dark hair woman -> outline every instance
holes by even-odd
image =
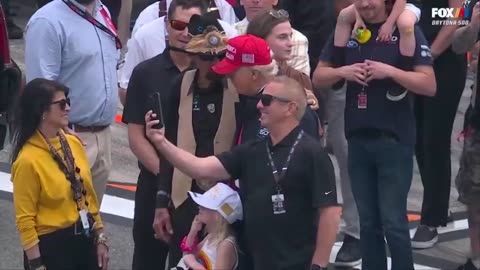
[[[93,187],[87,157],[82,145],[78,139],[63,132],[62,128],[68,124],[68,115],[70,108],[70,103],[67,97],[68,88],[56,82],[43,79],[36,79],[27,84],[19,99],[14,119],[13,136],[14,143],[12,171],[13,193],[17,227],[24,251],[25,269],[30,270],[46,269],[51,270],[88,270],[107,269],[108,259],[108,247],[99,212],[99,207]]]

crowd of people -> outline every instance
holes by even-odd
[[[140,14],[130,36],[121,31],[121,24],[99,0],[54,0],[46,3],[31,17],[25,30],[26,87],[21,93],[14,118],[12,172],[16,221],[22,244],[26,270],[108,269],[108,228],[104,229],[99,211],[111,167],[111,127],[120,103],[124,104],[122,121],[127,125],[129,145],[140,166],[136,191],[133,227],[134,250],[132,270],[168,269],[187,270],[236,269],[317,270],[328,269],[331,250],[339,234],[344,238],[333,265],[369,269],[387,269],[387,252],[391,258],[391,269],[414,269],[412,249],[432,248],[438,241],[438,228],[450,222],[449,207],[451,171],[450,140],[457,108],[467,79],[467,51],[476,50],[480,28],[480,0],[338,0],[334,1],[266,0],[162,0],[150,3]],[[465,122],[464,147],[456,182],[460,201],[467,206],[471,253],[459,270],[480,270],[480,173],[480,114],[476,78],[471,102]],[[419,168],[424,191],[420,225],[411,239],[407,215],[407,198],[411,186],[415,158]],[[432,23],[432,8],[456,8],[464,6],[469,23],[464,26]],[[328,151],[335,156],[339,166],[339,187]],[[337,188],[342,192],[342,204],[337,197]],[[476,70],[477,59],[469,64]]]

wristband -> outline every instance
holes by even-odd
[[[186,242],[187,242],[187,237],[189,236],[185,236],[181,242],[181,245],[180,245],[182,252],[191,253],[195,251],[197,247],[198,243],[197,239],[195,236],[194,244],[192,246],[188,246]]]
[[[28,261],[30,269],[33,270],[41,269],[41,268],[43,265],[41,257],[39,257]]]

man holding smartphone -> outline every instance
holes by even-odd
[[[151,227],[157,216],[155,228],[163,227],[167,231],[171,231],[170,218],[167,208],[156,209],[155,200],[157,188],[156,180],[159,172],[160,159],[158,154],[145,136],[145,127],[144,116],[145,112],[152,109],[151,97],[153,93],[159,92],[163,101],[163,113],[166,117],[164,123],[168,131],[176,129],[169,126],[177,124],[178,120],[174,115],[166,114],[172,99],[175,79],[184,71],[191,67],[191,58],[182,51],[189,39],[187,28],[191,15],[205,13],[207,8],[203,0],[174,0],[170,6],[168,13],[167,30],[169,37],[169,48],[162,53],[139,64],[133,71],[123,115],[123,122],[128,124],[128,133],[130,148],[139,161],[140,173],[138,179],[135,201],[134,223],[133,228],[134,247],[133,270],[146,270],[157,269],[165,265],[168,251],[168,238],[161,240],[154,234],[160,234],[158,230]]]

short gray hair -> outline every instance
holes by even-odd
[[[297,104],[297,112],[296,116],[299,121],[302,119],[305,113],[307,105],[307,100],[305,90],[300,84],[300,83],[293,79],[283,75],[279,76],[275,76],[272,82],[282,85],[282,92],[284,93],[285,97],[293,101]]]

